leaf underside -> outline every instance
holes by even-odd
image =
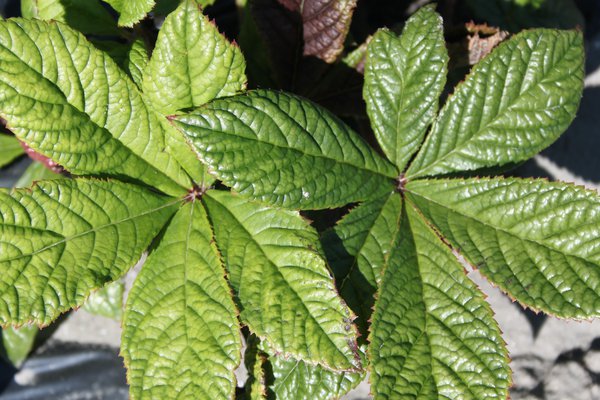
[[[353,316],[337,294],[331,277],[321,254],[316,231],[295,212],[271,208],[250,202],[226,192],[208,191],[203,198],[214,226],[216,240],[228,270],[231,284],[237,294],[242,321],[260,338],[266,340],[271,348],[278,353],[314,364],[321,364],[332,370],[347,371],[360,370],[361,364],[357,354],[356,332],[352,322]]]
[[[449,248],[445,246],[413,207],[406,203],[400,227],[401,232],[386,267],[373,313],[368,354],[371,362],[371,381],[375,399],[392,399],[407,398],[428,400],[435,398],[483,400],[488,399],[507,399],[511,371],[508,367],[508,355],[492,312],[483,295],[469,279]]]
[[[181,109],[198,107],[215,98],[234,95],[245,88],[245,60],[239,48],[228,42],[226,38],[220,34],[215,24],[203,15],[195,0],[184,0],[176,11],[167,17],[159,33],[156,46],[144,78],[144,93],[156,109],[165,115],[170,115]]]
[[[149,398],[165,399],[186,398],[231,399],[234,393],[236,380],[233,372],[240,362],[241,342],[237,314],[230,290],[225,279],[225,271],[214,243],[213,233],[203,206],[197,201],[183,205],[170,223],[156,250],[150,255],[137,278],[128,299],[125,313],[122,351],[127,367],[132,399]]]
[[[526,160],[551,144],[564,132],[574,118],[583,90],[584,57],[583,38],[580,32],[538,29],[523,32],[496,47],[489,55],[476,65],[463,83],[459,85],[440,112],[426,140],[405,175],[411,178],[440,175],[497,166]]]
[[[171,128],[167,129],[159,116],[145,104],[136,86],[109,56],[93,47],[83,36],[62,23],[33,20],[12,19],[0,22],[0,113],[16,136],[36,151],[48,157],[76,175],[109,175],[142,181],[167,193],[180,195],[192,186],[190,179],[174,157],[164,150],[176,144],[185,144],[183,137]]]
[[[469,262],[514,299],[533,309],[568,318],[590,318],[600,315],[600,201],[596,192],[563,183],[552,183],[541,180],[507,179],[488,179],[414,181],[407,185],[407,195],[447,239],[466,257]]]
[[[378,31],[368,45],[368,55],[365,66],[364,98],[367,104],[367,109],[376,137],[384,152],[399,170],[403,170],[412,156],[418,149],[437,111],[439,98],[446,81],[448,56],[443,37],[443,25],[441,17],[435,12],[432,6],[422,8],[408,20],[400,37],[387,30]]]
[[[80,180],[56,180],[39,183],[31,189],[17,189],[13,191],[0,190],[0,268],[2,272],[0,279],[0,324],[20,325],[31,322],[41,325],[47,325],[61,313],[81,305],[91,292],[120,277],[134,264],[173,212],[172,199],[158,195],[137,186],[115,182]]]
[[[313,103],[285,93],[259,90],[247,94],[214,101],[188,114],[177,117],[174,124],[185,134],[216,177],[239,193],[274,205],[288,208],[313,209],[341,206],[352,202],[375,198],[393,191],[393,178],[397,175],[393,166],[380,157],[354,132],[336,117]]]

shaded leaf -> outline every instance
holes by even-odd
[[[35,162],[28,166],[21,176],[17,181],[14,186],[16,188],[25,188],[30,187],[33,183],[37,181],[58,179],[63,176],[54,172],[48,168],[43,164],[39,162]]]
[[[438,108],[439,97],[445,85],[447,72],[448,56],[444,40],[442,19],[434,10],[433,5],[422,8],[408,20],[400,37],[387,30],[378,31],[368,45],[365,73],[364,98],[367,104],[367,109],[376,137],[384,152],[399,170],[403,170],[413,155],[419,148],[427,130],[434,118]]]
[[[212,231],[203,206],[196,201],[184,205],[177,213],[169,225],[157,248],[149,257],[135,281],[127,300],[124,322],[122,353],[128,370],[130,393],[133,399],[149,397],[161,399],[189,398],[232,399],[235,388],[235,377],[233,372],[240,362],[241,342],[237,314],[225,276],[225,272],[215,245]]]
[[[596,192],[570,185],[539,180],[505,179],[487,179],[414,181],[407,185],[408,196],[435,225],[438,230],[480,271],[503,290],[526,306],[562,317],[588,318],[600,315],[600,200]]]
[[[327,257],[335,276],[336,284],[341,296],[358,317],[356,323],[362,336],[366,338],[368,331],[369,320],[374,302],[374,296],[380,281],[383,268],[391,251],[392,246],[398,233],[400,212],[402,207],[402,198],[396,193],[383,198],[357,206],[338,223],[334,229],[327,231],[323,234],[322,241]]]
[[[166,116],[181,109],[198,107],[215,98],[234,95],[245,88],[245,60],[238,47],[228,42],[226,38],[220,34],[216,26],[203,14],[195,0],[184,0],[176,11],[167,17],[159,33],[158,40],[148,67],[145,72],[143,86],[145,95],[157,110]]]
[[[24,154],[24,150],[15,136],[0,134],[0,167],[6,166],[20,156]]]
[[[379,156],[354,132],[341,121],[325,110],[303,99],[283,93],[259,90],[244,95],[215,101],[186,115],[178,116],[174,121],[189,139],[215,176],[241,194],[279,206],[291,208],[314,209],[341,206],[348,203],[377,197],[393,191],[393,178],[396,174],[394,167]]]
[[[107,175],[139,180],[170,194],[184,194],[192,185],[189,177],[173,156],[164,151],[170,147],[185,146],[184,138],[145,104],[136,86],[106,54],[96,49],[80,34],[61,23],[15,19],[0,22],[0,91],[0,113],[17,137],[29,145],[33,150],[51,159],[76,175]],[[177,153],[178,160],[186,155],[196,159],[189,149],[187,153]]]
[[[216,240],[230,275],[230,282],[237,294],[242,321],[260,338],[265,340],[276,352],[315,364],[319,363],[332,370],[360,370],[361,366],[357,353],[356,332],[352,322],[353,316],[336,292],[334,284],[321,253],[316,231],[295,212],[271,208],[250,202],[226,192],[210,190],[203,198],[214,227]]]
[[[155,4],[155,0],[103,0],[110,4],[120,15],[118,22],[119,26],[131,27],[138,22],[146,17],[146,16],[153,8]]]
[[[428,137],[407,172],[407,176],[418,177],[473,170],[526,160],[554,142],[573,120],[581,97],[583,86],[583,39],[581,34],[573,31],[531,30],[519,34],[495,48],[489,56],[475,66],[464,82],[459,85],[440,113]]]
[[[467,278],[463,269],[451,252],[411,205],[405,204],[399,237],[384,273],[373,314],[368,352],[371,363],[371,384],[376,399],[457,399],[474,400],[507,398],[510,381],[510,370],[508,366],[508,355],[492,312],[478,288]]]
[[[171,199],[156,194],[140,187],[123,183],[86,180],[59,180],[42,182],[30,189],[0,190],[0,267],[2,271],[0,278],[0,324],[19,325],[32,322],[45,326],[63,312],[82,304],[91,292],[120,277],[134,264],[172,213],[174,205]]]
[[[9,327],[3,328],[1,333],[2,337],[2,346],[8,360],[17,368],[19,368],[27,358],[27,357],[34,347],[36,337],[39,331],[39,327],[28,325],[26,325],[19,328]]]

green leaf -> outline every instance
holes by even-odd
[[[225,271],[214,243],[213,235],[205,210],[198,201],[183,205],[170,223],[156,250],[150,255],[135,282],[127,301],[122,340],[122,353],[127,367],[132,399],[148,398],[163,399],[187,398],[232,399],[235,391],[235,377],[233,372],[240,362],[241,342],[237,314],[225,276]]]
[[[19,368],[27,358],[34,346],[35,340],[39,331],[39,327],[28,325],[26,325],[19,328],[7,327],[2,329],[2,341],[3,349],[9,361],[17,368]]]
[[[246,81],[244,57],[238,47],[228,42],[226,38],[220,34],[216,26],[202,12],[195,0],[184,0],[175,12],[167,17],[159,33],[156,47],[144,76],[143,86],[145,95],[158,111],[166,115],[172,114],[181,109],[198,107],[215,98],[233,95],[245,88]]]
[[[190,113],[176,118],[174,122],[186,135],[217,178],[241,194],[278,206],[305,209],[329,208],[378,197],[393,191],[393,178],[397,173],[392,165],[376,154],[361,138],[341,121],[327,111],[308,101],[285,93],[259,90],[243,95],[215,101]]]
[[[449,248],[443,243],[412,206],[405,203],[399,238],[386,267],[373,314],[368,352],[371,363],[371,384],[376,399],[457,399],[474,400],[507,398],[510,381],[510,370],[508,366],[508,355],[492,312],[483,295],[469,279]]]
[[[87,180],[64,180],[40,182],[31,189],[0,190],[0,268],[2,272],[0,279],[0,324],[20,325],[31,322],[45,326],[63,312],[81,305],[92,291],[122,276],[137,260],[173,212],[174,204],[170,198],[164,197],[137,186],[123,183]]]
[[[297,400],[328,400],[333,398],[338,399],[358,385],[365,377],[365,373],[349,372],[336,372],[325,369],[318,365],[312,365],[290,358],[284,358],[280,356],[272,355],[268,359],[269,365],[267,369],[268,373],[267,382],[270,383],[268,387],[268,394],[274,393],[276,399]]]
[[[402,171],[410,159],[420,146],[428,127],[433,120],[438,108],[439,97],[444,87],[446,80],[448,57],[443,34],[443,21],[431,5],[422,8],[408,20],[400,37],[387,30],[378,31],[368,45],[365,73],[364,98],[367,104],[367,110],[377,139],[388,158]]]
[[[265,400],[268,398],[267,389],[267,375],[266,370],[269,366],[267,365],[268,359],[268,355],[259,349],[259,339],[254,335],[250,335],[246,340],[246,350],[244,356],[244,363],[249,375],[245,383],[243,400]]]
[[[467,170],[473,170],[526,160],[554,142],[573,120],[581,97],[583,86],[583,38],[580,32],[545,30],[524,31],[496,47],[486,58],[476,65],[463,83],[459,85],[440,113],[427,139],[407,172],[407,176],[418,177],[452,173]]]
[[[381,278],[382,271],[398,232],[400,214],[402,206],[402,198],[397,194],[392,194],[380,199],[359,205],[341,220],[334,229],[325,232],[322,238],[322,242],[329,262],[334,273],[337,286],[341,296],[358,317],[356,323],[362,336],[366,338],[370,318],[374,301],[374,296]]]
[[[129,73],[129,74],[138,87],[141,88],[144,74],[149,60],[147,47],[143,40],[137,39],[131,43],[127,56],[124,63],[124,70]]]
[[[102,5],[98,0],[22,0],[21,3],[22,16],[26,18],[36,18],[48,21],[53,20],[63,22],[75,29],[85,34],[100,35],[119,35],[120,33],[115,21],[110,14]]]
[[[119,26],[131,27],[144,18],[153,8],[155,4],[155,0],[103,0],[111,5],[114,9],[120,13],[120,16],[118,22]]]
[[[116,281],[107,285],[95,292],[93,292],[85,302],[83,308],[89,313],[102,316],[120,321],[122,317],[123,306],[124,286],[122,282]]]
[[[284,356],[291,356],[313,364],[318,363],[334,370],[360,370],[361,366],[357,351],[355,328],[352,324],[353,316],[336,292],[334,284],[321,253],[316,231],[295,212],[271,208],[250,202],[226,192],[208,191],[203,198],[214,226],[217,243],[222,253],[230,275],[230,282],[238,296],[242,321],[260,338],[267,341],[270,347]]]
[[[480,271],[503,290],[526,306],[562,317],[588,318],[600,315],[600,199],[596,192],[562,183],[552,183],[540,180],[504,179],[487,179],[415,181],[407,185],[407,195],[435,225],[438,230]]]
[[[17,139],[13,136],[8,135],[0,134],[0,167],[6,166],[20,156],[24,154],[24,150]]]
[[[30,165],[29,165],[15,184],[14,188],[25,188],[30,187],[33,183],[37,181],[58,179],[62,177],[62,175],[55,173],[41,163],[35,161]]]
[[[181,0],[156,0],[156,5],[153,11],[155,15],[166,15],[170,13],[176,9],[181,2]],[[214,4],[216,0],[192,0],[196,3],[203,8]]]
[[[185,144],[184,139],[144,103],[136,86],[106,54],[96,49],[80,34],[61,23],[14,19],[0,22],[0,113],[17,136],[34,150],[48,157],[76,175],[107,175],[139,180],[170,194],[180,195],[193,186],[189,177],[173,157],[165,150],[179,142]]]

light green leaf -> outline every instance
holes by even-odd
[[[233,95],[244,89],[246,83],[244,58],[239,48],[228,42],[226,38],[220,34],[216,26],[202,12],[195,0],[184,0],[175,12],[168,16],[159,33],[157,43],[144,77],[143,89],[145,95],[158,111],[166,115],[172,114],[181,109],[198,107],[215,98]]]
[[[136,86],[106,54],[96,49],[80,34],[61,23],[32,20],[12,19],[0,23],[0,113],[16,135],[36,151],[50,158],[76,175],[109,175],[139,180],[170,194],[182,194],[192,187],[189,177],[173,157],[164,150],[184,140],[175,130],[164,128],[168,124],[144,103]]]
[[[368,45],[363,95],[367,105],[368,114],[377,139],[388,158],[402,171],[410,159],[420,146],[427,129],[433,120],[438,108],[439,97],[446,82],[448,55],[445,45],[442,19],[434,10],[434,6],[426,6],[417,11],[407,22],[400,37],[387,30],[378,31]]]
[[[600,316],[600,199],[596,192],[562,183],[552,183],[541,180],[499,179],[444,180],[418,181],[407,184],[407,195],[435,225],[438,230],[478,269],[503,290],[526,306],[562,317],[587,318]]]
[[[140,255],[174,211],[174,204],[172,199],[154,193],[135,185],[121,183],[89,180],[64,180],[40,182],[31,189],[0,190],[0,310],[0,324],[20,325],[31,322],[45,326],[63,312],[81,305],[92,291],[120,277],[139,259]]]
[[[62,175],[55,173],[49,169],[45,167],[42,163],[34,161],[31,165],[29,165],[15,184],[14,187],[17,188],[26,188],[31,186],[35,181],[48,180],[58,179],[62,177]]]
[[[170,223],[156,250],[150,255],[135,282],[127,301],[122,340],[122,353],[127,366],[132,399],[150,398],[159,399],[201,398],[212,399],[232,399],[235,391],[235,377],[233,372],[240,362],[241,342],[237,314],[225,276],[225,271],[214,243],[213,233],[203,206],[197,201],[183,205]]]
[[[19,328],[9,327],[3,328],[1,333],[3,349],[8,360],[17,368],[21,366],[33,348],[38,332],[40,331],[38,327],[29,325],[26,325]]]
[[[268,387],[268,393],[274,393],[276,399],[295,400],[321,400],[338,399],[358,385],[365,377],[365,373],[349,372],[336,372],[325,369],[318,365],[312,365],[290,358],[286,359],[272,354],[268,359],[269,364],[267,382],[271,384]]]
[[[119,26],[131,27],[144,18],[153,8],[155,4],[155,0],[103,0],[111,5],[114,9],[120,13],[120,16],[118,22]]]
[[[24,154],[24,150],[17,139],[13,136],[8,135],[0,134],[0,167],[6,166],[20,156]]]
[[[102,288],[95,292],[93,292],[85,302],[83,308],[89,313],[102,316],[120,321],[122,317],[123,305],[124,286],[122,282],[117,281],[108,284]]]
[[[222,253],[230,275],[230,282],[238,296],[242,321],[260,338],[267,341],[270,347],[284,356],[291,356],[314,364],[318,363],[334,370],[360,370],[361,366],[357,351],[355,328],[352,324],[353,316],[336,292],[333,280],[322,257],[316,231],[295,212],[271,208],[250,202],[226,192],[210,191],[203,197],[214,227],[217,243]]]
[[[21,3],[22,16],[26,18],[35,18],[47,21],[53,20],[63,22],[75,29],[85,34],[100,35],[119,35],[120,32],[115,21],[110,14],[102,5],[98,0],[22,0]]]
[[[395,168],[377,154],[354,132],[341,121],[324,109],[304,99],[280,92],[258,90],[239,96],[215,101],[186,115],[177,117],[173,122],[184,132],[216,177],[242,194],[279,206],[291,208],[314,209],[341,206],[352,202],[376,198],[393,191],[394,187],[393,177],[397,175]]]
[[[143,40],[137,39],[131,43],[124,65],[125,69],[139,88],[142,88],[143,76],[149,60],[147,47]]]
[[[421,177],[496,166],[526,160],[554,142],[573,120],[581,97],[583,87],[584,59],[583,38],[580,32],[539,29],[523,32],[496,47],[486,58],[476,65],[463,83],[459,85],[440,113],[428,137],[407,172],[408,177]]]
[[[402,205],[402,199],[399,194],[393,194],[377,200],[359,205],[341,220],[334,229],[327,231],[323,234],[322,241],[328,260],[334,273],[337,286],[341,296],[358,317],[356,322],[362,336],[366,338],[376,290],[380,281],[383,268],[398,233],[399,221]]]
[[[371,384],[376,399],[461,399],[468,400],[507,399],[510,382],[510,370],[508,366],[508,355],[492,312],[483,295],[469,279],[449,248],[443,243],[412,206],[405,203],[405,210],[400,226],[401,232],[384,274],[373,314],[368,352],[371,363]]]

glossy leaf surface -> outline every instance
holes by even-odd
[[[31,322],[45,326],[63,312],[81,305],[92,291],[120,277],[135,263],[173,212],[173,200],[137,186],[115,182],[76,180],[58,180],[39,183],[31,189],[0,190],[0,296],[0,324],[20,325]]]
[[[438,108],[439,97],[444,87],[446,80],[448,56],[444,41],[442,20],[432,6],[422,8],[408,20],[400,37],[387,30],[378,31],[368,45],[365,73],[364,98],[367,104],[367,110],[378,141],[388,158],[402,171],[410,159],[420,146],[428,127],[433,120]]]
[[[580,101],[583,85],[583,36],[577,32],[538,29],[523,32],[496,47],[486,58],[476,65],[463,83],[458,86],[441,111],[427,139],[406,173],[410,178],[452,173],[502,165],[526,160],[554,142],[573,120]]]
[[[401,232],[384,274],[373,313],[368,354],[371,362],[371,384],[376,399],[463,399],[467,400],[506,399],[510,382],[510,370],[508,366],[508,355],[492,312],[483,295],[469,279],[451,251],[413,208],[410,204],[405,204],[404,216],[400,225]]]
[[[235,378],[233,372],[240,362],[241,341],[235,308],[205,210],[199,202],[186,203],[178,212],[170,223],[156,250],[150,255],[137,278],[127,301],[124,324],[122,353],[128,368],[132,399],[151,398],[170,399],[181,398],[231,399],[235,389]]]
[[[348,305],[358,316],[356,323],[362,336],[366,338],[368,331],[368,321],[371,316],[375,293],[379,284],[384,266],[390,254],[398,232],[402,203],[402,199],[397,193],[371,202],[363,203],[352,210],[333,229],[326,232],[322,237],[322,241],[327,257],[335,276],[337,287],[342,297]]]
[[[308,101],[285,93],[259,90],[243,95],[215,101],[190,113],[176,118],[175,123],[185,134],[216,177],[241,194],[278,206],[289,208],[312,209],[341,206],[351,202],[373,198],[393,191],[393,177],[397,174],[393,166],[379,156],[354,132],[341,121],[327,111]]]
[[[120,281],[116,281],[106,285],[90,295],[84,304],[83,309],[92,314],[98,315],[116,320],[121,321],[123,310],[124,284]]]
[[[96,49],[80,34],[61,23],[31,20],[14,19],[0,22],[0,113],[16,136],[36,151],[58,163],[75,175],[110,175],[142,181],[170,194],[181,194],[191,187],[190,179],[173,156],[164,150],[184,140],[177,132],[165,127],[153,110],[148,108],[135,85],[106,54]]]
[[[210,191],[203,197],[214,225],[216,240],[230,275],[230,283],[236,292],[240,306],[241,319],[258,337],[267,341],[270,348],[285,356],[291,356],[314,364],[318,363],[335,370],[356,370],[361,368],[357,351],[355,327],[351,323],[353,316],[336,292],[334,284],[321,253],[316,231],[295,212],[271,208],[256,203],[252,203],[226,192]]]
[[[552,183],[542,180],[498,179],[447,180],[417,181],[408,184],[408,196],[435,225],[438,230],[480,271],[503,290],[526,306],[563,317],[586,318],[600,315],[600,199],[596,192],[563,183]]]
[[[144,93],[158,111],[166,115],[172,114],[181,109],[197,107],[215,98],[233,95],[244,89],[246,81],[244,57],[238,47],[232,44],[220,33],[215,25],[202,12],[195,0],[184,0],[178,9],[167,17],[160,31],[156,46],[144,77]]]

